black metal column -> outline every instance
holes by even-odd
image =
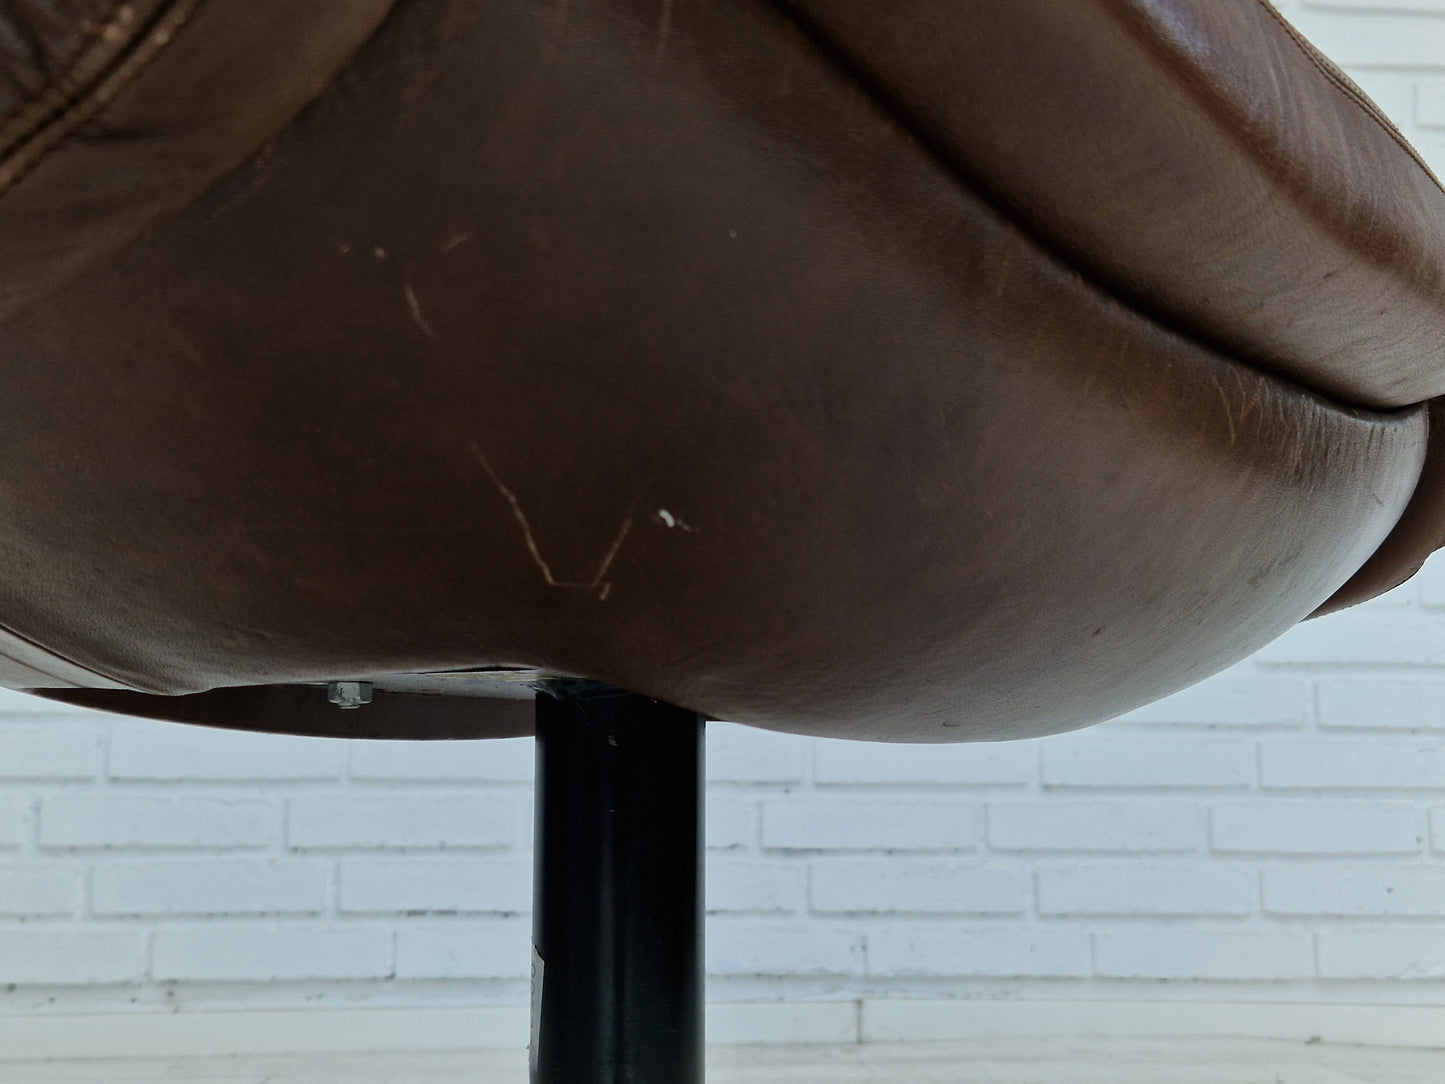
[[[593,683],[558,682],[537,696],[536,709],[536,831],[531,1081],[535,1084],[701,1084],[703,1077],[702,846],[702,716],[661,702]]]

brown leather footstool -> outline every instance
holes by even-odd
[[[1108,718],[1217,672],[1313,612],[1366,598],[1406,578],[1445,535],[1441,455],[1428,404],[1445,390],[1445,192],[1376,107],[1261,0],[492,0],[52,0],[0,7],[0,684],[92,707],[210,725],[365,738],[540,737],[537,1081],[699,1080],[697,747],[704,715],[817,736],[915,742],[993,740],[1059,732]]]

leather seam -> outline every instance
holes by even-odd
[[[107,30],[118,25],[121,20],[120,11],[134,6],[126,4],[124,0],[116,0],[102,20],[85,34],[72,52],[65,65],[34,97],[20,102],[0,119],[0,148],[20,143],[28,131],[22,130],[17,133],[10,130],[23,128],[18,122],[28,112],[33,110],[48,97],[60,96],[63,105],[64,93],[61,88],[74,80],[77,69],[81,68],[93,50],[95,38],[104,39]],[[31,123],[28,130],[33,131],[36,125]],[[41,114],[47,115],[50,109]]]
[[[1355,87],[1351,86],[1324,56],[1290,23],[1273,6],[1270,0],[1256,0],[1260,5],[1283,30],[1293,43],[1320,74],[1361,113],[1372,121],[1407,154],[1438,190],[1445,194],[1445,186],[1415,149],[1389,119]]]
[[[169,0],[145,20],[136,19],[134,3],[118,3],[84,45],[79,48],[67,68],[36,97],[20,106],[0,123],[17,130],[0,137],[4,157],[0,162],[0,195],[4,194],[57,151],[78,128],[95,118],[149,67],[198,9],[201,0]],[[78,72],[86,72],[77,87],[68,90],[66,83],[75,79]],[[35,120],[20,123],[27,113],[36,112]],[[118,44],[114,39],[124,34],[127,27],[134,27]]]

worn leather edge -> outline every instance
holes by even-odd
[[[72,689],[30,688],[21,690],[51,700],[108,712],[219,728],[318,737],[406,740],[451,740],[529,736],[533,733],[534,708],[531,700],[423,695],[375,690],[371,704],[346,711],[329,702],[324,685],[269,685],[218,689],[190,695],[162,696],[117,689]]]
[[[92,669],[58,655],[29,639],[0,625],[0,684],[11,686],[57,682],[63,686],[122,689],[125,685]]]
[[[1309,617],[1317,617],[1358,604],[1401,585],[1415,575],[1430,556],[1445,545],[1445,438],[1445,401],[1437,399],[1427,404],[1429,429],[1425,461],[1412,498],[1391,532],[1361,568]]]

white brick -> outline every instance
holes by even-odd
[[[1037,743],[1029,741],[986,743],[964,743],[942,746],[829,741],[819,742],[815,750],[814,779],[821,784],[945,786],[1023,786],[1037,777]]]
[[[1303,6],[1306,10],[1301,14],[1301,21],[1296,24],[1303,28],[1309,27],[1308,17],[1310,9],[1335,9],[1367,15],[1373,10],[1389,13],[1407,12],[1432,13],[1445,12],[1445,0],[1303,0]]]
[[[1092,787],[1135,788],[1146,787],[1249,787],[1255,780],[1255,757],[1252,743],[1244,739],[1211,739],[1186,736],[1158,737],[1150,735],[1086,731],[1052,738],[1043,743],[1042,779],[1046,787]]]
[[[95,778],[100,771],[102,755],[101,729],[93,723],[54,718],[36,720],[35,725],[25,725],[7,718],[0,726],[0,779],[55,780],[80,780]]]
[[[1420,81],[1416,87],[1418,123],[1424,126],[1433,127],[1445,126],[1445,78]],[[1433,608],[1445,607],[1445,561],[1431,557],[1410,582],[1418,589],[1421,601],[1426,607]]]
[[[993,802],[987,810],[989,846],[1000,851],[1059,851],[1164,853],[1194,851],[1203,839],[1203,811],[1193,803],[1150,801],[1045,801]]]
[[[1430,0],[1389,0],[1388,4],[1373,0],[1350,0],[1347,10],[1333,10],[1317,2],[1309,4],[1309,16],[1301,19],[1301,24],[1314,44],[1339,65],[1348,69],[1375,66],[1428,69],[1439,66],[1441,57],[1445,55],[1445,20],[1415,18],[1395,13],[1406,7],[1423,12],[1439,11]],[[1359,11],[1376,8],[1368,17],[1359,17]]]
[[[1301,727],[1311,718],[1312,694],[1310,682],[1306,679],[1244,666],[1228,671],[1122,717],[1116,722],[1203,726],[1256,727]]]
[[[757,825],[758,803],[733,795],[715,795],[705,798],[704,831],[707,848],[719,850],[748,848],[756,844],[759,834]]]
[[[534,780],[535,748],[533,739],[529,737],[478,741],[354,741],[350,743],[350,776],[356,780],[411,782],[490,782],[529,784]]]
[[[1312,939],[1306,932],[1227,928],[1174,928],[1153,930],[1132,926],[1125,929],[1112,929],[1094,934],[1097,974],[1110,978],[1237,981],[1262,981],[1309,978],[1314,972]]]
[[[1027,908],[1031,882],[1024,867],[991,861],[986,863],[951,861],[945,858],[923,861],[893,858],[889,859],[835,859],[814,861],[811,865],[810,902],[813,911],[823,913],[916,913],[990,915],[1018,915]]]
[[[1445,680],[1423,680],[1381,676],[1373,679],[1321,679],[1319,683],[1320,726],[1327,729],[1408,730],[1445,730]]]
[[[308,923],[287,926],[213,923],[202,926],[162,928],[156,932],[152,953],[152,977],[158,981],[268,982],[312,980],[362,980],[387,978],[391,972],[392,934],[386,927],[326,927]]]
[[[708,850],[737,850],[757,844],[757,802],[737,794],[724,792],[711,794],[705,800],[702,831],[708,842]]]
[[[1432,128],[1422,128],[1410,133],[1412,143],[1427,165],[1439,176],[1445,175],[1445,141],[1440,130]]]
[[[146,933],[138,930],[101,930],[78,928],[66,925],[29,930],[0,930],[0,984],[39,985],[76,985],[127,983],[141,980],[145,970]]]
[[[1431,665],[1445,657],[1445,623],[1426,613],[1385,608],[1357,607],[1301,623],[1255,655],[1258,661],[1268,663]]]
[[[285,736],[151,722],[133,721],[115,725],[111,738],[109,769],[112,778],[127,780],[184,781],[283,781],[328,779],[340,776],[343,743],[334,739]]]
[[[1234,854],[1415,854],[1423,849],[1425,832],[1420,810],[1406,803],[1329,802],[1276,800],[1215,806],[1211,811],[1211,845],[1216,852]]]
[[[0,848],[16,848],[21,844],[25,834],[26,822],[30,812],[30,803],[17,794],[0,795]]]
[[[807,870],[803,864],[793,861],[768,862],[728,860],[715,863],[709,870],[705,883],[706,907],[709,913],[771,913],[798,912],[804,910],[807,902]]]
[[[31,694],[0,688],[0,716],[29,716],[40,715],[95,720],[103,723],[113,721],[116,716],[79,707]]]
[[[958,850],[974,849],[976,841],[974,804],[954,801],[887,801],[795,796],[789,800],[764,801],[762,812],[762,846],[780,849]]]
[[[526,979],[531,971],[531,927],[527,919],[496,919],[492,920],[401,929],[397,936],[396,978],[406,980]]]
[[[1426,917],[1440,914],[1445,897],[1445,868],[1387,862],[1367,864],[1313,864],[1266,870],[1263,875],[1263,895],[1265,912],[1278,915],[1337,916],[1354,917],[1376,915]]]
[[[83,878],[81,868],[65,868],[52,863],[16,863],[0,861],[0,915],[20,917],[51,916],[76,913],[79,905]],[[0,983],[4,982],[4,961],[0,957]]]
[[[814,740],[796,735],[778,733],[734,724],[721,723],[708,725],[706,732],[705,771],[709,783],[792,783],[801,781],[806,775],[808,755]]]
[[[242,860],[229,858],[201,860],[107,863],[92,872],[91,907],[96,915],[304,914],[322,912],[326,907],[328,871],[325,863],[296,860]]]
[[[516,838],[517,804],[506,799],[457,795],[427,797],[327,796],[291,798],[288,813],[288,842],[295,848],[473,848],[510,846]]]
[[[264,846],[279,836],[279,807],[267,801],[197,797],[164,797],[89,794],[47,796],[40,801],[39,838],[43,847],[86,848],[160,847],[169,848],[224,848]]]
[[[1348,931],[1334,930],[1322,931],[1318,936],[1319,973],[1325,979],[1430,980],[1436,982],[1445,978],[1445,927],[1436,926],[1428,929],[1409,929]]]
[[[1081,930],[1051,928],[1003,926],[984,928],[939,924],[895,924],[867,932],[867,974],[882,977],[1053,978],[1088,977],[1091,967],[1089,936]]]
[[[1257,897],[1256,878],[1252,871],[1204,863],[1178,863],[1116,862],[1064,865],[1040,868],[1037,873],[1039,914],[1055,916],[1243,916],[1254,912]]]
[[[517,860],[437,859],[413,856],[403,859],[343,859],[339,873],[339,905],[342,912],[461,913],[507,912],[524,914],[531,909],[532,885],[532,863]]]
[[[838,926],[815,921],[796,923],[724,918],[709,921],[706,948],[706,970],[709,975],[789,976],[856,975],[862,970],[862,936],[850,926]]]
[[[1445,786],[1445,743],[1382,738],[1365,740],[1350,739],[1298,741],[1284,739],[1261,743],[1261,783],[1268,788],[1353,789],[1435,789]]]

